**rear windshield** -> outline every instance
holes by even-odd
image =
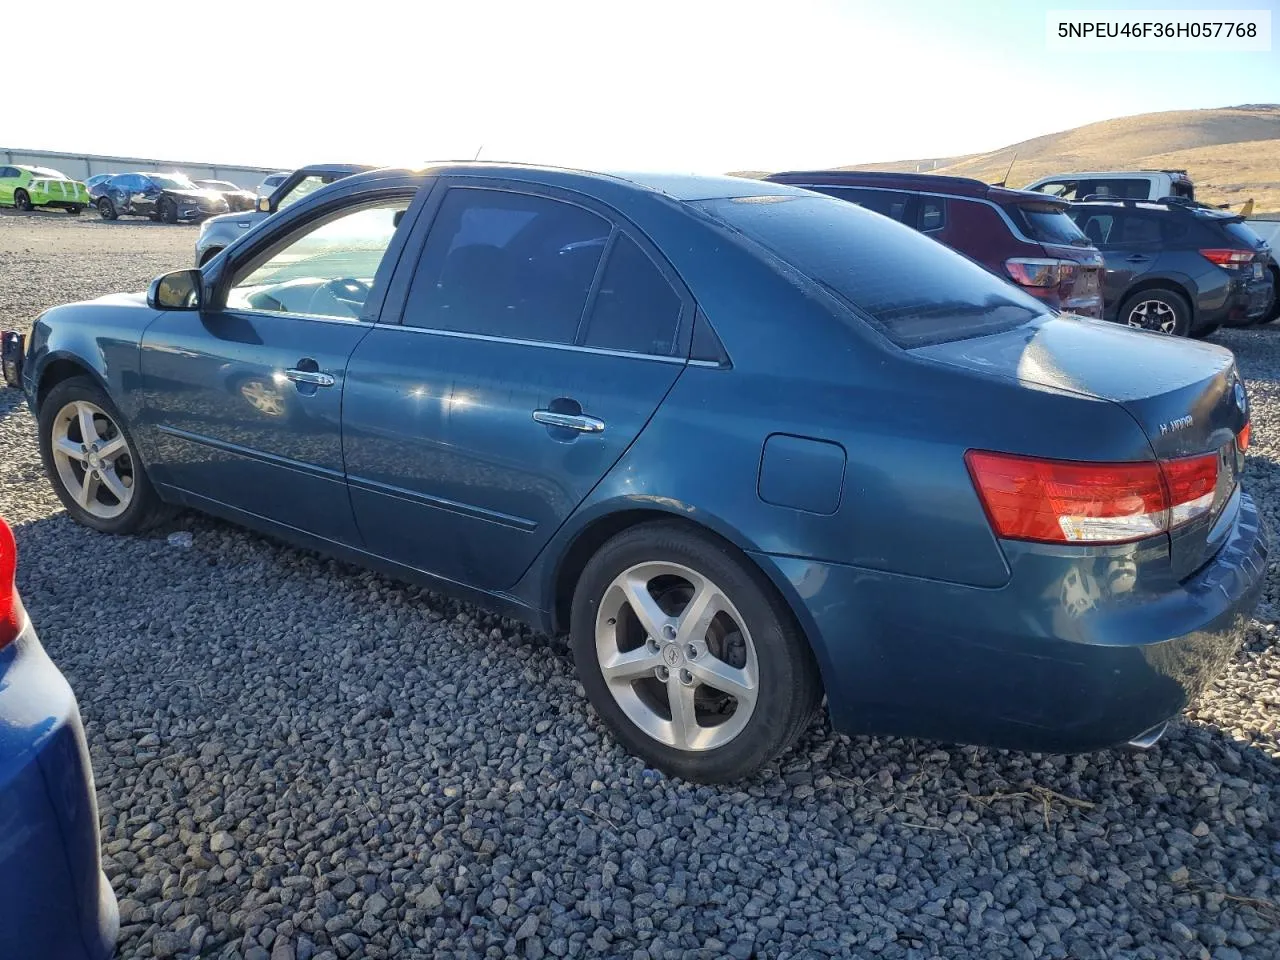
[[[1064,209],[1046,204],[1018,204],[1004,208],[1027,237],[1041,243],[1077,246],[1089,246],[1089,241]]]
[[[1235,240],[1251,249],[1256,249],[1263,241],[1260,235],[1252,228],[1240,220],[1231,220],[1221,225],[1225,232]]]
[[[847,202],[819,196],[758,196],[702,201],[696,205],[719,220],[736,229],[858,308],[897,346],[907,348],[986,335],[1016,327],[1046,313],[1043,305],[973,262],[923,234]]]

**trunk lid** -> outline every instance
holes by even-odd
[[[1170,533],[1170,555],[1175,575],[1185,578],[1212,557],[1229,531],[1219,520],[1234,498],[1243,464],[1243,454],[1236,448],[1236,436],[1249,420],[1247,399],[1231,353],[1220,347],[1133,330],[1101,321],[1066,318],[1051,318],[993,335],[912,349],[913,356],[1120,404],[1143,429],[1156,458],[1163,460],[1213,453],[1219,457],[1218,482],[1210,512]]]

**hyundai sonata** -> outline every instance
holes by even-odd
[[[1151,743],[1233,654],[1261,587],[1268,544],[1255,505],[1239,483],[1250,428],[1246,395],[1229,351],[1061,315],[922,234],[862,208],[789,186],[734,178],[597,174],[511,165],[465,164],[355,175],[319,190],[237,240],[203,267],[160,276],[148,292],[59,307],[39,316],[28,345],[11,336],[5,362],[38,416],[40,448],[53,486],[74,518],[103,532],[137,532],[172,505],[191,507],[478,601],[550,631],[568,631],[586,694],[625,745],[665,771],[710,782],[743,777],[788,749],[825,697],[835,727],[1055,752]]]

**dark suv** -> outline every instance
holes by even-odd
[[[1237,215],[1174,197],[1158,201],[1087,200],[1072,205],[1071,216],[1102,253],[1105,261],[1104,290],[1107,319],[1137,327],[1180,336],[1205,337],[1223,325],[1242,325],[1261,319],[1270,306],[1273,287],[1269,246]]]
[[[846,171],[811,171],[772,174],[766,180],[799,186],[862,205],[915,228],[975,260],[996,275],[1013,282],[1054,309],[1095,317],[1102,317],[1101,256],[1067,215],[1070,204],[1042,194],[991,186],[974,179],[924,174],[901,174]]]

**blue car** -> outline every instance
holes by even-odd
[[[101,960],[112,955],[119,925],[116,899],[100,865],[98,819],[90,759],[73,690],[45,652],[23,608],[15,586],[16,550],[12,530],[0,519],[0,957],[60,960]]]
[[[711,782],[741,779],[788,749],[825,698],[834,727],[1041,751],[1087,751],[1130,742],[1149,746],[1234,653],[1262,584],[1268,545],[1255,505],[1239,484],[1249,432],[1248,401],[1230,352],[1061,315],[921,233],[867,210],[791,186],[732,178],[598,174],[512,165],[467,164],[357,174],[319,190],[238,239],[201,268],[157,277],[149,292],[54,308],[37,318],[29,342],[10,336],[6,364],[38,418],[41,451],[54,488],[74,518],[104,533],[136,532],[175,506],[195,508],[569,634],[581,681],[596,710],[627,748],[674,775]]]

